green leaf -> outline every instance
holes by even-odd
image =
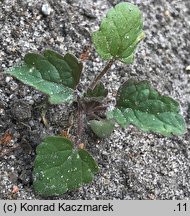
[[[20,80],[24,83],[29,85],[49,95],[49,99],[50,103],[55,104],[59,104],[65,102],[69,102],[74,100],[74,91],[71,89],[76,89],[79,82],[82,70],[82,63],[78,62],[78,60],[72,55],[68,53],[64,56],[62,56],[55,52],[51,50],[44,50],[44,56],[39,54],[33,53],[29,53],[25,55],[24,60],[25,63],[19,66],[14,67],[6,72],[10,74]]]
[[[58,136],[48,137],[37,147],[36,151],[37,155],[34,164],[34,179],[35,179],[33,184],[35,191],[43,196],[48,197],[46,196],[60,195],[70,190],[78,188],[84,184],[89,183],[93,180],[94,174],[98,172],[98,167],[96,163],[90,154],[86,150],[82,149],[75,149],[72,142],[65,138]]]
[[[90,125],[90,126],[93,131],[98,137],[103,138],[107,137],[113,132],[114,128],[114,124],[112,120],[108,120],[107,119],[103,120],[93,120],[89,121]]]
[[[71,89],[65,86],[60,83],[56,83],[48,80],[45,80],[42,71],[39,71],[33,67],[30,67],[25,64],[21,64],[23,65],[17,66],[6,72],[20,80],[24,83],[31,86],[44,93],[48,95],[49,95],[49,102],[52,104],[60,104],[66,102],[70,102],[74,100],[74,91]]]
[[[121,110],[118,109],[118,108],[114,108],[116,109],[111,110],[106,113],[107,119],[108,119],[112,120],[111,119],[116,121],[120,126],[124,128],[128,126],[129,124],[121,111]]]
[[[76,89],[76,88],[79,83],[83,67],[81,62],[78,62],[78,59],[74,56],[71,54],[67,53],[64,57],[55,52],[51,50],[45,50],[44,53],[44,55],[52,65],[56,68],[59,73],[61,80],[62,84],[71,88]]]
[[[103,83],[101,82],[99,82],[95,87],[93,90],[89,88],[88,90],[87,88],[87,94],[86,92],[85,97],[96,98],[102,99],[106,97],[107,97],[108,93],[108,92],[107,88],[106,90]]]
[[[121,86],[118,91],[117,98],[117,102],[116,106],[122,113],[127,122],[132,124],[144,131],[150,131],[159,133],[163,135],[169,136],[173,134],[178,135],[184,134],[186,132],[186,128],[185,123],[183,117],[179,114],[180,110],[178,102],[167,96],[162,96],[155,90],[151,87],[149,81],[144,81],[138,82],[134,80],[130,79]]]
[[[117,59],[127,64],[133,63],[134,57],[134,53],[136,48],[138,44],[144,37],[144,33],[142,30],[143,26],[143,22],[142,15],[138,7],[130,3],[123,2],[118,4],[113,8],[108,11],[106,18],[101,22],[100,29],[92,34],[92,38],[96,49],[100,56],[104,59],[113,59],[111,58]]]
[[[48,61],[45,57],[39,54],[33,53],[29,53],[25,55],[24,60],[24,61],[28,67],[33,68],[35,68],[38,72],[37,76],[45,80],[52,82],[61,83],[60,77],[58,72],[54,66],[49,62]]]

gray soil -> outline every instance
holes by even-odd
[[[187,124],[187,132],[184,136],[167,138],[156,134],[144,133],[132,126],[125,129],[116,128],[110,138],[98,140],[88,128],[84,140],[88,149],[99,164],[100,170],[92,183],[74,191],[69,192],[59,197],[53,197],[53,199],[190,199],[190,109],[190,77],[186,70],[190,63],[190,0],[184,0],[138,0],[129,2],[137,3],[143,13],[146,38],[139,46],[134,64],[127,66],[117,62],[103,79],[109,88],[109,96],[112,101],[120,84],[130,77],[140,80],[147,79],[161,92],[174,98],[181,103],[181,111]],[[45,96],[32,88],[25,85],[13,78],[1,73],[22,59],[25,54],[30,51],[41,51],[46,48],[50,48],[64,54],[69,51],[79,57],[86,47],[90,47],[90,54],[88,59],[84,61],[85,68],[82,78],[82,82],[85,87],[91,82],[94,76],[106,64],[96,53],[91,42],[90,33],[97,29],[101,19],[108,9],[120,1],[108,0],[55,0],[48,0],[51,10],[42,12],[43,0],[0,0],[0,7],[0,133],[1,138],[0,151],[0,199],[43,199],[34,193],[32,182],[32,172],[35,155],[35,148],[46,135],[59,134],[61,130],[67,128],[67,120],[70,109],[67,105],[50,106],[47,111],[46,118],[49,126],[44,125],[42,118],[42,106]],[[1,140],[7,133],[7,139],[11,137],[11,141]],[[14,191],[17,186],[19,191]]]

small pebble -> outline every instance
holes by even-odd
[[[7,83],[11,81],[12,79],[12,77],[7,76],[5,80],[6,82]]]
[[[171,15],[169,10],[166,10],[165,12],[165,16],[170,17]]]
[[[0,108],[0,114],[3,114],[4,110],[5,109]]]
[[[190,65],[186,67],[186,71],[188,71],[189,73],[190,69]]]
[[[41,10],[43,14],[43,15],[48,16],[51,14],[52,10],[52,9],[48,3],[44,3],[46,4],[43,4]]]

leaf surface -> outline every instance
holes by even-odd
[[[83,66],[82,67],[82,63],[78,61],[78,59],[73,55],[69,53],[68,53],[63,56],[51,50],[45,50],[44,53],[44,55],[47,59],[57,70],[59,74],[61,82],[66,86],[67,86],[75,90],[80,80],[81,75]]]
[[[35,191],[43,196],[61,195],[67,191],[78,188],[82,185],[91,182],[93,179],[94,174],[98,171],[98,167],[96,163],[90,154],[86,150],[82,149],[77,149],[79,150],[73,148],[73,143],[69,140],[65,138],[57,136],[52,137],[48,137],[37,147],[36,151],[37,155],[34,164],[34,178],[35,180],[33,184]]]
[[[114,124],[112,120],[108,120],[107,119],[103,120],[93,120],[89,121],[90,125],[90,126],[93,131],[98,137],[103,138],[107,137],[113,132],[114,128]]]
[[[162,134],[162,135],[171,136],[172,134],[176,135],[180,135],[186,133],[186,128],[184,120],[182,116],[179,112],[180,112],[179,103],[167,96],[163,96],[150,86],[150,84],[148,81],[144,81],[138,82],[134,80],[130,79],[121,86],[118,91],[116,107],[122,112],[121,118],[122,114],[126,120],[127,124],[132,124],[144,131],[150,131]],[[116,119],[118,117],[113,117]]]
[[[124,128],[128,126],[129,124],[123,114],[121,110],[117,108],[114,109],[109,111],[107,111],[106,115],[108,120],[114,119],[120,126]]]
[[[113,8],[109,10],[106,17],[102,21],[99,30],[93,33],[92,39],[96,49],[100,56],[104,59],[113,59],[111,58],[117,59],[127,64],[133,63],[134,57],[134,53],[136,48],[138,44],[144,37],[144,33],[142,30],[143,26],[143,22],[142,15],[138,7],[130,3],[123,2],[118,4]]]

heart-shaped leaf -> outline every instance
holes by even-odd
[[[91,182],[93,179],[94,174],[98,172],[98,167],[96,163],[90,154],[86,150],[82,149],[77,149],[73,148],[73,143],[69,140],[63,137],[56,136],[52,137],[48,137],[37,147],[36,151],[37,155],[34,164],[34,183],[33,183],[35,191],[43,196],[61,195],[67,191],[78,188],[82,185]]]
[[[78,60],[72,55],[68,53],[64,56],[62,56],[55,52],[51,50],[44,51],[44,56],[34,53],[29,53],[25,55],[24,59],[24,63],[9,70],[6,72],[20,80],[24,83],[29,85],[49,95],[50,96],[49,101],[53,104],[59,104],[65,102],[69,102],[73,100],[74,92],[72,89],[76,89],[79,82],[82,70],[82,63],[78,62]]]
[[[40,71],[32,67],[32,68],[29,67],[25,64],[21,64],[23,65],[17,66],[6,72],[20,80],[24,83],[31,86],[44,93],[48,95],[49,95],[49,102],[52,104],[60,104],[66,102],[70,102],[74,100],[74,91],[71,89],[59,83],[52,82],[52,81],[45,80],[41,77],[43,76]]]
[[[144,38],[144,32],[142,31],[143,25],[142,15],[138,7],[130,3],[123,2],[118,4],[113,8],[108,11],[106,18],[101,22],[100,29],[93,33],[93,42],[95,46],[97,51],[102,58],[107,59],[117,59],[127,64],[132,63],[134,58],[134,53],[138,43]]]
[[[85,97],[86,97],[102,100],[104,98],[106,98],[108,94],[108,90],[106,89],[105,88],[103,83],[99,81],[98,83],[93,90],[89,88],[87,90],[87,94],[86,92]]]
[[[104,120],[93,120],[89,121],[90,125],[90,126],[93,131],[98,137],[103,138],[110,136],[111,132],[112,133],[114,129],[114,124],[112,120],[108,120],[106,119]]]
[[[149,81],[144,81],[138,82],[134,80],[130,79],[121,86],[118,91],[117,98],[117,102],[116,107],[123,113],[118,117],[122,118],[123,115],[126,120],[126,122],[134,125],[144,131],[150,131],[159,133],[163,135],[169,136],[173,134],[178,135],[184,134],[186,132],[186,128],[185,123],[183,117],[179,113],[180,110],[178,102],[167,96],[162,96],[155,90],[151,87]],[[117,120],[117,116],[113,117]],[[122,120],[120,118],[119,122]]]

